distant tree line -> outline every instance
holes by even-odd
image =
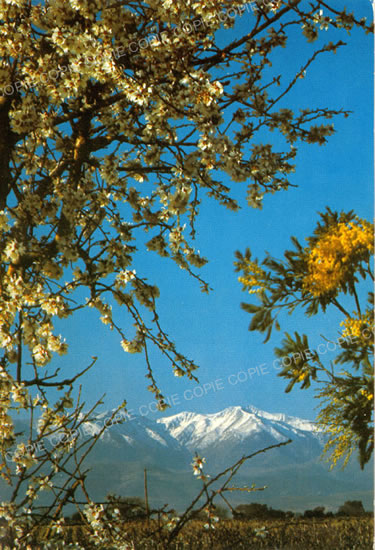
[[[311,510],[309,509],[305,510],[303,514],[297,514],[291,511],[276,510],[264,504],[257,503],[243,504],[237,506],[233,512],[233,517],[240,519],[286,519],[294,517],[313,518],[323,518],[345,516],[361,516],[366,514],[362,501],[352,501],[346,501],[343,505],[339,506],[338,510],[335,514],[331,511],[326,512],[324,506],[318,506]]]
[[[241,504],[232,510],[234,519],[290,519],[295,517],[310,518],[323,518],[349,516],[362,516],[366,514],[362,501],[352,501],[347,501],[339,507],[336,513],[329,511],[326,512],[324,506],[318,506],[312,509],[308,509],[301,513],[296,513],[292,511],[286,511],[272,508],[265,504],[257,503]],[[106,513],[110,518],[116,510],[124,521],[143,520],[147,519],[146,507],[143,499],[138,497],[123,497],[111,494],[109,494],[103,504],[105,507]],[[227,519],[229,515],[227,509],[220,506],[215,506],[215,515],[222,519]],[[70,517],[66,519],[69,524],[81,524],[82,520],[81,513],[77,511]],[[206,519],[206,517],[202,512],[196,514],[195,519]],[[158,511],[152,510],[152,514]]]

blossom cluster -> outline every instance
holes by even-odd
[[[196,454],[193,459],[192,468],[193,466],[193,472],[195,476],[203,481],[205,481],[210,477],[206,474],[205,474],[203,470],[206,460],[204,457],[200,457],[200,455]]]
[[[340,324],[343,328],[342,334],[344,338],[350,337],[354,337],[358,339],[360,345],[368,345],[372,344],[372,338],[370,337],[374,335],[374,319],[373,312],[369,311],[362,313],[354,311],[351,316],[346,317]]]
[[[266,272],[260,267],[256,261],[246,260],[246,264],[244,267],[244,275],[239,277],[238,276],[238,281],[242,283],[245,289],[247,289],[250,294],[262,292],[266,287],[265,278]]]
[[[350,223],[340,222],[331,228],[315,243],[311,249],[307,251],[308,257],[307,263],[308,269],[308,273],[304,279],[304,287],[315,296],[319,296],[328,292],[336,292],[347,279],[359,261],[368,258],[368,254],[374,251],[373,232],[372,225],[365,220],[358,219]]]

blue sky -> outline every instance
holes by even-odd
[[[250,316],[241,310],[240,303],[248,298],[242,291],[233,268],[234,252],[250,247],[255,256],[262,258],[266,250],[278,258],[289,245],[290,236],[296,235],[301,241],[311,233],[317,221],[317,213],[327,206],[339,210],[355,210],[359,216],[373,219],[373,70],[372,37],[354,29],[350,35],[323,33],[325,41],[342,39],[349,44],[335,54],[323,54],[286,101],[292,107],[299,106],[339,108],[354,110],[350,118],[339,117],[334,120],[336,133],[326,146],[310,145],[299,146],[295,172],[290,181],[299,187],[265,197],[263,211],[255,210],[245,206],[245,189],[236,191],[242,202],[242,209],[237,213],[230,212],[208,200],[202,206],[197,225],[196,248],[211,261],[200,272],[214,290],[208,295],[200,293],[199,284],[169,261],[142,254],[138,260],[143,271],[149,270],[149,280],[159,286],[161,294],[158,306],[161,323],[181,351],[200,365],[198,385],[182,378],[175,378],[168,363],[156,352],[152,354],[155,375],[165,396],[173,405],[166,414],[189,410],[205,413],[218,411],[226,406],[251,404],[261,409],[314,419],[316,403],[312,391],[301,391],[297,388],[289,394],[284,393],[286,382],[278,377],[274,362],[273,348],[280,343],[282,333],[276,333],[267,344],[262,344],[263,336],[248,331]],[[84,400],[90,405],[105,392],[105,408],[116,407],[125,398],[132,413],[154,416],[153,396],[147,390],[146,370],[143,356],[124,354],[116,335],[101,324],[96,313],[92,310],[80,313],[62,330],[70,346],[69,355],[56,361],[56,365],[74,370],[89,364],[91,356],[99,356],[92,370],[82,378]],[[313,344],[323,342],[321,335],[336,340],[340,316],[329,310],[327,314],[307,320],[299,313],[283,320],[282,329],[307,333]],[[300,67],[312,48],[300,35],[294,35],[293,40],[275,61],[291,71]],[[370,0],[357,0],[346,5],[355,6],[357,15],[371,17]],[[237,23],[236,31],[244,32],[251,13],[246,13]],[[327,350],[326,358],[332,360],[336,354]]]

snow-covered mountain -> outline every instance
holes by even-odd
[[[102,413],[90,422],[86,422],[81,430],[81,435],[86,436],[97,434],[107,421],[109,425],[96,445],[95,455],[116,461],[122,458],[127,461],[140,460],[147,465],[154,464],[183,468],[188,466],[195,452],[202,454],[209,462],[210,468],[216,471],[229,465],[243,456],[269,446],[288,440],[293,441],[289,449],[275,450],[268,456],[262,459],[262,466],[267,462],[271,463],[277,458],[286,463],[298,463],[316,458],[321,452],[323,440],[322,435],[311,421],[279,414],[272,414],[250,406],[246,407],[234,406],[212,414],[203,414],[192,412],[185,412],[154,420],[141,416],[124,416],[124,422],[111,424],[106,420],[111,418],[112,411]],[[108,448],[112,450],[108,456]],[[256,460],[251,466],[257,465]]]
[[[116,421],[116,416],[113,422],[110,421],[114,411],[106,411],[97,416],[91,421],[84,423],[80,430],[80,437],[87,437],[98,434],[104,426],[108,426],[101,435],[99,440],[96,444],[94,454],[96,458],[100,457],[114,461],[124,460],[128,462],[141,460],[145,465],[161,463],[168,465],[182,462],[185,466],[190,459],[188,452],[163,424],[142,416],[135,417],[124,414],[122,422]]]
[[[368,509],[372,504],[372,470],[370,465],[362,472],[354,459],[344,471],[337,469],[330,471],[329,466],[320,459],[325,439],[311,421],[285,415],[268,413],[251,406],[243,407],[236,406],[227,408],[214,414],[205,414],[186,412],[153,420],[145,417],[127,417],[123,423],[109,426],[88,457],[93,469],[91,479],[92,489],[102,496],[110,491],[124,495],[143,495],[143,469],[147,468],[149,479],[149,492],[154,505],[161,505],[167,502],[181,508],[190,502],[200,484],[192,475],[191,462],[195,451],[206,458],[206,472],[210,474],[218,473],[241,458],[269,446],[291,439],[292,443],[263,453],[245,463],[237,476],[238,485],[253,483],[260,487],[267,484],[268,490],[261,493],[253,493],[251,498],[284,509],[303,509],[320,505],[336,507],[346,500],[361,499]],[[86,427],[95,431],[111,415],[104,413]],[[238,498],[243,500],[243,494],[230,494],[234,501]]]
[[[345,470],[336,469],[330,471],[329,466],[320,459],[325,439],[313,422],[281,414],[274,414],[259,410],[252,406],[242,407],[236,406],[211,414],[184,412],[154,420],[143,416],[125,416],[123,423],[110,423],[112,411],[104,412],[82,426],[79,438],[87,438],[99,432],[104,425],[108,426],[88,456],[86,464],[92,468],[87,480],[94,499],[102,500],[110,492],[125,496],[143,496],[143,470],[147,467],[151,506],[161,506],[167,503],[179,509],[185,507],[197,493],[201,483],[192,474],[191,462],[195,451],[206,458],[206,474],[217,474],[240,459],[264,448],[291,439],[290,444],[259,454],[244,464],[235,478],[239,486],[253,484],[259,487],[267,485],[268,490],[248,495],[231,493],[232,504],[250,501],[264,502],[276,508],[302,510],[320,505],[336,508],[346,500],[362,500],[366,508],[371,509],[373,478],[371,464],[362,472],[354,458]]]
[[[273,414],[259,410],[252,406],[246,407],[235,406],[227,408],[217,413],[207,415],[190,412],[184,412],[158,420],[158,424],[164,425],[168,431],[181,445],[185,446],[191,451],[203,451],[207,448],[221,444],[233,445],[251,438],[258,439],[259,435],[266,436],[276,444],[289,438],[311,438],[321,440],[321,436],[312,422],[295,417],[291,417],[281,414]]]

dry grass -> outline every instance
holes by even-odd
[[[373,519],[369,516],[358,518],[299,519],[287,520],[221,520],[214,530],[204,529],[204,523],[199,521],[193,521],[189,523],[168,548],[172,550],[245,550],[249,549],[286,550],[371,550],[373,542]],[[156,522],[152,522],[149,528],[142,522],[132,522],[123,524],[124,534],[135,550],[165,550],[168,532],[160,531]],[[87,534],[84,527],[77,525],[67,527],[65,533],[65,541],[70,542],[78,542],[85,548],[90,549],[87,539]],[[35,540],[35,550],[43,537],[44,530],[40,529],[39,540]],[[256,536],[256,530],[264,527],[263,536]]]

